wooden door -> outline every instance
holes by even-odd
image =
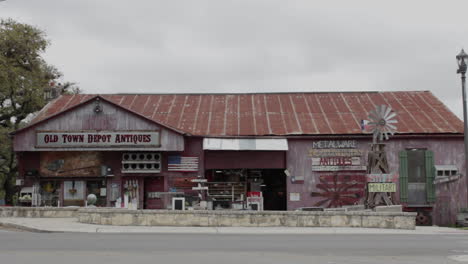
[[[145,203],[144,208],[147,209],[164,209],[164,202],[165,196],[160,193],[164,192],[164,177],[153,177],[145,179]]]

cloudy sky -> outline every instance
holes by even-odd
[[[76,82],[87,93],[166,93],[245,92],[417,90],[430,90],[461,118],[462,104],[460,78],[456,73],[456,54],[464,47],[468,48],[468,0],[385,1],[375,0],[369,1],[257,0],[186,0],[147,1],[95,0],[7,0],[0,3],[0,18],[8,17],[37,26],[46,32],[51,44],[44,57],[64,73],[66,80]]]

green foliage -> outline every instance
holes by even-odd
[[[19,122],[25,118],[31,113],[35,112],[41,109],[45,105],[44,94],[44,89],[48,87],[50,82],[55,79],[60,77],[60,73],[52,66],[47,64],[42,58],[41,55],[45,50],[48,45],[45,35],[42,31],[29,25],[16,22],[10,19],[0,21],[0,125],[17,129]]]
[[[49,43],[44,32],[39,29],[27,24],[19,23],[11,19],[0,20],[0,195],[4,193],[7,202],[12,202],[14,181],[17,172],[16,161],[12,148],[11,138],[10,133],[20,128],[22,121],[31,114],[38,111],[47,103],[44,95],[46,90],[51,88],[50,83],[58,83],[57,80],[61,77],[61,73],[54,67],[46,63],[41,55],[46,49]],[[79,92],[79,89],[72,83],[66,83],[63,87],[59,87],[62,92],[70,90]]]

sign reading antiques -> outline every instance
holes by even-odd
[[[36,131],[36,148],[91,148],[114,147],[132,146],[133,147],[160,147],[160,135],[159,131],[121,131],[117,132],[113,131],[78,131],[62,132]]]
[[[355,140],[324,140],[320,141],[312,142],[312,149],[309,150],[309,154],[312,158],[312,171],[357,171],[366,170],[366,166],[361,165],[361,158],[362,154],[361,150],[357,149],[357,144]]]

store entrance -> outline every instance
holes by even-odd
[[[264,210],[287,210],[286,195],[286,175],[284,174],[284,170],[273,169],[271,170],[262,170],[262,175],[263,183],[261,187],[264,199]]]
[[[150,177],[145,179],[144,186],[145,191],[143,192],[145,193],[144,200],[144,208],[147,209],[163,209],[164,207],[164,196],[161,195],[162,192],[164,192],[164,177],[159,176],[161,177]]]
[[[213,202],[213,209],[236,209],[259,210],[287,210],[286,191],[286,176],[283,169],[215,169],[206,171],[207,185],[208,187],[207,198]]]

